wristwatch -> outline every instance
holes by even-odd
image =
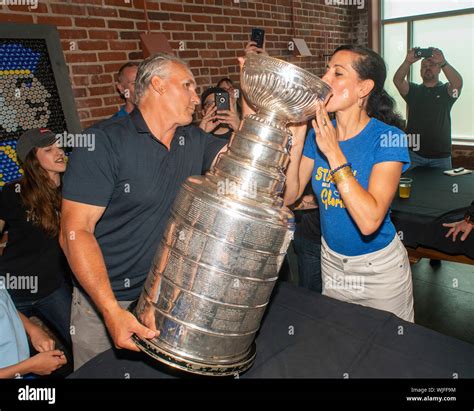
[[[440,64],[440,68],[444,68],[448,63],[445,59],[445,61],[441,66]]]

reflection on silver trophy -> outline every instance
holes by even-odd
[[[151,340],[135,338],[137,345],[147,354],[175,368],[203,375],[229,375],[241,373],[251,366],[255,357],[254,341],[294,230],[293,213],[283,205],[282,194],[285,181],[285,169],[289,161],[288,144],[291,133],[287,127],[287,123],[307,121],[314,115],[316,101],[327,97],[331,88],[315,76],[291,64],[268,56],[253,54],[247,58],[241,74],[241,87],[248,101],[257,108],[257,113],[246,117],[240,130],[233,135],[227,152],[220,155],[213,169],[204,176],[192,176],[183,183],[172,207],[169,222],[156,254],[141,295],[133,312],[142,324],[160,331],[159,336]]]

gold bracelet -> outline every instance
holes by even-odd
[[[346,180],[351,177],[353,177],[353,172],[351,168],[349,167],[344,167],[332,175],[333,180],[336,185]]]

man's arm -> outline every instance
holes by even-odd
[[[393,78],[394,83],[401,96],[404,97],[408,94],[409,90],[409,84],[406,78],[410,70],[411,65],[415,62],[419,60],[420,58],[415,57],[413,48],[408,51],[406,58],[402,64],[397,70]]]
[[[96,224],[105,211],[105,207],[95,206],[63,199],[62,208],[60,242],[72,270],[81,285],[93,301],[104,318],[105,323],[117,348],[126,348],[132,350],[139,351],[130,338],[134,332],[144,338],[153,338],[157,333],[141,325],[132,314],[121,308],[116,299],[112,290],[102,253],[94,234]]]
[[[450,96],[455,98],[459,97],[463,84],[463,80],[461,76],[458,71],[447,62],[441,50],[435,48],[433,51],[433,60],[438,64],[439,64],[445,75],[449,83],[448,88],[448,92]]]

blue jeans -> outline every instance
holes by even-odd
[[[47,296],[34,301],[24,302],[14,300],[16,308],[23,314],[28,317],[35,315],[45,320],[61,338],[69,349],[71,346],[70,324],[72,297],[72,291],[69,285],[65,281],[60,287]]]
[[[301,286],[320,293],[322,292],[321,266],[321,243],[304,237],[298,234],[298,229],[293,242],[293,246],[298,259],[298,263],[299,285]]]
[[[437,168],[442,168],[443,170],[447,170],[452,169],[452,160],[451,156],[444,158],[438,158],[432,159],[423,157],[414,152],[410,150],[409,155],[410,153],[410,158],[411,162],[410,169],[420,166],[430,167]]]

